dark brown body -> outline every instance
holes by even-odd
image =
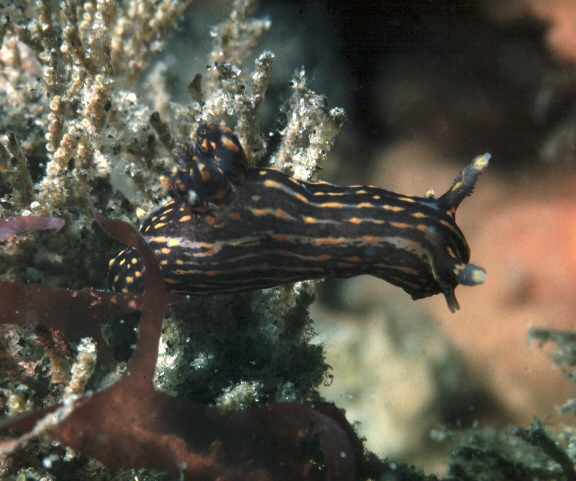
[[[142,232],[154,250],[161,265],[169,290],[199,296],[269,287],[293,281],[330,277],[350,277],[362,274],[374,275],[403,288],[415,299],[441,293],[453,298],[453,290],[459,282],[458,274],[466,270],[469,257],[469,249],[462,233],[455,223],[453,214],[440,199],[404,196],[374,187],[341,187],[326,183],[309,183],[296,180],[283,173],[273,170],[250,170],[244,183],[235,196],[227,205],[197,212],[172,202],[152,213],[142,227]],[[128,248],[111,262],[110,279],[112,289],[137,291],[143,288],[142,265],[137,253]]]

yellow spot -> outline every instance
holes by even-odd
[[[415,212],[410,214],[412,215],[410,216],[417,218],[423,218],[427,217],[426,214],[425,214],[421,212]]]
[[[451,247],[447,247],[447,250],[449,254],[452,258],[456,258],[456,255]]]
[[[374,205],[370,203],[364,202],[362,202],[358,204],[357,203],[356,207],[361,208],[370,208],[374,207]]]
[[[324,203],[320,204],[321,207],[328,208],[340,208],[344,205],[342,203],[336,202],[326,202],[328,203]]]
[[[168,264],[168,260],[166,259],[162,259],[161,261],[160,259],[160,264],[164,266],[166,266]]]
[[[404,211],[404,208],[399,206],[385,205],[381,207],[383,207],[386,210],[395,212],[399,212]]]
[[[259,173],[259,175],[263,176],[267,175],[267,171],[263,170],[262,169]]]
[[[154,228],[157,229],[158,229],[166,225],[165,223],[161,222],[158,223],[153,225]]]
[[[428,230],[428,226],[427,226],[423,224],[420,224],[416,226],[416,230],[417,229],[421,231],[426,232]]]
[[[134,258],[131,259],[131,263],[133,264],[137,264],[138,263],[138,259],[134,257]]]
[[[297,179],[290,177],[287,179],[292,183],[299,186],[301,185],[299,181]]]
[[[126,260],[124,259],[122,259],[119,263],[120,266],[123,266],[125,264]]]
[[[324,237],[322,238],[316,238],[314,241],[316,244],[325,245],[343,243],[347,240],[343,237],[335,238],[328,237]]]
[[[181,222],[186,222],[191,220],[191,216],[189,215],[184,215],[186,216],[182,216],[179,220]]]
[[[116,283],[119,281],[120,277],[119,275],[116,275],[114,278],[113,282]]]
[[[401,270],[401,271],[407,274],[416,276],[420,275],[419,271],[413,268],[409,267],[403,267],[399,269]]]
[[[267,180],[263,182],[265,187],[274,188],[280,188],[281,186],[281,184],[276,181],[271,180]]]
[[[303,220],[305,223],[309,223],[313,224],[318,222],[318,220],[316,218],[308,216],[303,216]]]
[[[130,284],[134,282],[134,278],[131,276],[126,276],[125,279],[128,284]]]
[[[409,197],[399,197],[398,199],[405,202],[410,203],[414,203],[415,201],[415,200]]]
[[[256,216],[262,216],[270,213],[269,209],[251,209],[251,213]]]
[[[406,229],[409,228],[409,225],[405,223],[396,222],[392,222],[390,225],[396,228],[402,229]]]
[[[442,219],[441,221],[440,219],[440,224],[444,226],[453,231],[454,229],[452,225],[448,222]]]
[[[258,195],[254,195],[251,197],[254,202],[255,200],[255,202],[260,200],[261,198],[262,197]]]
[[[181,245],[179,239],[173,238],[169,240],[167,244],[169,247],[173,247]]]
[[[420,246],[421,245],[417,242],[410,240],[406,240],[406,246],[413,249],[418,249]]]
[[[290,236],[286,234],[277,234],[273,235],[273,238],[280,241],[285,241],[289,240]]]
[[[135,271],[134,275],[139,278],[142,277],[142,272],[140,271]]]
[[[187,275],[197,273],[197,270],[192,269],[188,270],[182,269],[177,269],[175,272],[176,274],[181,275]]]
[[[276,216],[280,218],[285,218],[290,216],[286,213],[286,212],[281,209],[276,209],[274,212]]]
[[[348,221],[349,222],[356,224],[359,224],[363,222],[363,219],[356,217],[351,217],[353,218],[349,218]]]
[[[456,266],[455,264],[453,271],[455,275],[457,275],[466,268],[466,264],[457,264]]]
[[[380,238],[375,236],[364,236],[361,238],[363,242],[372,243],[372,244],[380,242]]]
[[[222,145],[227,149],[233,152],[237,152],[238,151],[238,147],[230,138],[226,136],[222,136],[221,139]]]
[[[158,237],[153,237],[151,240],[151,242],[160,243],[165,243],[167,242],[167,238],[163,236],[156,236]]]
[[[379,195],[374,195],[373,194],[372,199],[376,200],[380,200],[381,198],[381,196]]]
[[[169,248],[165,247],[161,249],[161,252],[166,255],[167,255],[171,252]]]
[[[294,193],[293,195],[300,201],[304,203],[308,203],[309,202],[307,198],[303,195],[299,193]]]

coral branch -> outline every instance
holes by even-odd
[[[566,453],[548,436],[543,427],[543,423],[537,419],[529,428],[525,429],[519,428],[515,430],[515,434],[525,441],[536,447],[542,449],[544,453],[560,465],[566,481],[576,481],[576,472],[574,469],[574,463]]]
[[[176,21],[188,7],[192,0],[164,0],[160,2],[135,0],[130,0],[123,9],[123,15],[118,16],[118,20],[111,30],[111,63],[113,71],[124,77],[127,85],[132,88],[148,64],[152,55],[160,50],[163,38],[171,29]]]
[[[296,73],[291,82],[292,90],[292,95],[289,102],[289,108],[287,124],[282,132],[283,136],[281,145],[271,161],[273,167],[287,171],[292,175],[302,180],[317,180],[316,175],[333,144],[335,137],[346,119],[343,109],[339,108],[329,109],[327,99],[323,96],[317,94],[309,88],[305,73],[303,69]]]
[[[13,194],[18,197],[17,202],[26,205],[32,201],[34,194],[32,181],[28,167],[28,161],[21,149],[14,133],[10,133],[8,136],[8,150],[12,156],[16,159],[16,167],[18,180],[17,182],[19,189]]]
[[[211,34],[214,39],[214,47],[210,55],[211,64],[216,65],[220,65],[226,62],[237,65],[241,65],[254,47],[262,33],[270,28],[271,24],[270,20],[264,19],[255,19],[250,16],[255,7],[255,2],[252,0],[234,0],[229,16],[224,22],[213,28]],[[216,80],[219,76],[217,70],[211,70],[215,77],[210,80]]]

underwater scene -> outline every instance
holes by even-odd
[[[352,1],[161,0],[9,0],[0,2],[0,481],[297,481],[497,481],[576,480],[576,4],[572,0]]]

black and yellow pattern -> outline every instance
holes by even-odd
[[[402,288],[415,299],[443,293],[451,310],[459,308],[453,290],[458,284],[475,285],[484,282],[485,271],[469,263],[469,247],[454,218],[456,208],[472,190],[479,175],[488,164],[489,155],[477,158],[464,170],[449,190],[439,198],[405,196],[374,187],[362,186],[342,187],[323,182],[317,183],[302,182],[273,169],[244,169],[245,163],[232,167],[233,173],[242,172],[229,183],[218,180],[207,187],[218,187],[204,191],[202,183],[187,184],[185,189],[196,192],[190,204],[183,195],[152,213],[140,229],[158,257],[169,291],[201,296],[270,287],[299,280],[329,277],[345,278],[363,274],[376,276]],[[110,287],[118,291],[140,291],[143,287],[143,265],[137,251],[126,249],[110,262]],[[225,142],[215,141],[205,152],[218,152],[220,158],[230,159],[244,154],[235,136],[214,124],[207,124],[212,135],[221,132]],[[221,164],[211,171],[210,180],[227,174]],[[211,160],[195,152],[202,162],[209,164]],[[225,152],[228,141],[232,150],[229,155]]]
[[[170,174],[164,174],[161,178],[163,185],[175,201],[184,203],[200,208],[208,206],[222,206],[228,203],[245,180],[248,164],[244,151],[238,139],[228,127],[218,125],[211,122],[207,122],[200,125],[196,132],[194,143],[186,142],[179,146],[179,159],[182,166],[174,168]]]

